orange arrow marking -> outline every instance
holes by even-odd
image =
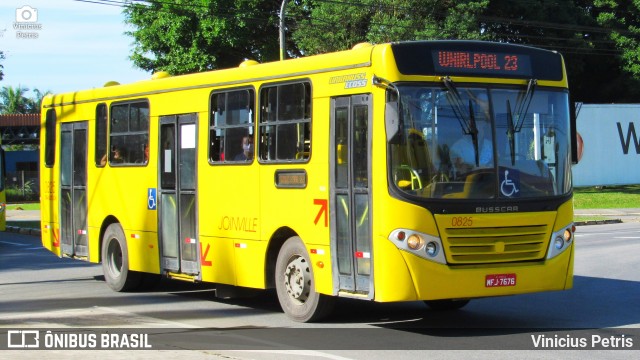
[[[202,243],[200,243],[201,263],[202,266],[212,266],[212,261],[210,260],[206,260],[207,256],[210,249],[210,244],[207,244],[203,254],[202,249]]]
[[[327,199],[314,199],[314,205],[319,205],[321,206],[319,211],[316,217],[315,216],[314,225],[318,223],[322,215],[324,214],[324,226],[327,227],[328,225],[328,203]]]

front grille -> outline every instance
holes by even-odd
[[[452,264],[477,264],[503,262],[513,262],[539,260],[545,256],[550,235],[548,225],[533,225],[531,226],[489,227],[467,228],[445,228],[441,234],[446,253],[447,261]]]

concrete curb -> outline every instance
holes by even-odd
[[[17,233],[25,235],[40,236],[41,236],[41,229],[23,228],[15,226],[6,226],[6,231],[9,232]]]
[[[624,222],[620,219],[610,219],[606,220],[600,220],[584,221],[574,222],[575,225],[578,226],[594,225],[611,224],[623,223]]]

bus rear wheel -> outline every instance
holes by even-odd
[[[288,317],[299,322],[311,322],[320,320],[330,314],[333,308],[334,298],[316,292],[313,280],[313,270],[308,253],[300,238],[296,236],[290,238],[285,242],[278,255],[275,271],[276,290],[280,305]]]
[[[130,290],[137,288],[141,280],[141,273],[135,272],[129,270],[128,252],[124,232],[119,224],[115,223],[108,226],[103,237],[102,250],[102,267],[106,282],[111,289],[118,292]]]

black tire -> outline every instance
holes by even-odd
[[[467,305],[471,300],[463,300],[445,299],[443,300],[437,300],[423,301],[427,306],[433,310],[440,311],[448,311],[457,310]]]
[[[102,266],[105,279],[110,288],[118,292],[126,291],[135,289],[140,285],[142,274],[129,270],[128,253],[124,232],[119,224],[115,223],[108,226],[103,237],[102,249]]]
[[[299,237],[295,236],[288,239],[281,248],[276,262],[275,273],[276,289],[279,302],[286,315],[297,322],[311,322],[320,320],[330,314],[334,305],[334,298],[316,292],[313,280],[313,268],[305,247]]]

